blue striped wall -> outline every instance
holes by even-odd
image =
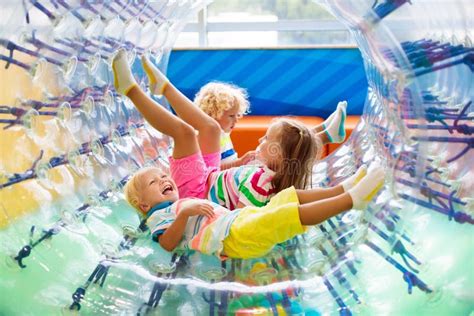
[[[240,49],[208,50],[176,50],[171,53],[168,68],[168,76],[175,85],[185,94],[192,99],[201,86],[212,80],[230,82],[247,89],[250,97],[252,115],[312,115],[326,117],[332,112],[339,100],[347,100],[349,104],[348,114],[358,115],[362,113],[367,91],[367,83],[361,56],[357,48],[327,48],[315,49]]]

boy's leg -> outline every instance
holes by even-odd
[[[183,120],[195,128],[199,133],[198,137],[201,150],[204,155],[212,153],[220,152],[220,127],[217,122],[192,103],[191,101],[169,82],[168,78],[163,74],[144,56],[142,58],[142,63],[149,80],[152,93],[159,94],[163,94],[176,112]]]
[[[299,214],[300,220],[302,225],[308,226],[312,225],[316,225],[330,218],[343,212],[351,209],[353,205],[352,199],[349,193],[344,193],[337,196],[305,204],[299,205]]]
[[[303,190],[296,190],[298,197],[299,202],[301,205],[321,200],[330,198],[344,193],[344,189],[343,189],[342,185],[338,185],[334,187],[324,188],[318,188]]]
[[[346,179],[340,184],[336,186],[327,188],[319,188],[304,190],[296,190],[298,198],[300,204],[304,204],[314,202],[320,200],[329,198],[334,197],[348,191],[359,182],[362,178],[366,176],[367,172],[367,165],[362,165],[354,174]]]
[[[380,189],[384,182],[385,172],[382,167],[377,167],[372,170],[357,184],[347,192],[334,197],[300,205],[299,210],[300,220],[302,225],[316,225],[327,219],[351,208],[358,209],[364,209],[371,200]],[[300,198],[299,193],[297,198]]]
[[[136,83],[131,72],[126,58],[125,51],[120,50],[114,58],[113,62],[114,84],[116,89],[119,93],[124,94],[129,97],[136,107],[148,122],[156,129],[164,134],[171,136],[174,140],[174,147],[173,158],[182,158],[193,154],[199,152],[195,131],[193,128],[161,106],[155,102],[144,93]]]

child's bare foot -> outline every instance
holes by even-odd
[[[142,58],[142,65],[146,74],[147,74],[149,80],[150,90],[153,94],[158,95],[162,95],[164,90],[166,86],[169,82],[169,79],[157,68],[152,63],[147,56],[143,55]]]
[[[353,203],[353,209],[357,209],[362,210],[366,208],[368,204],[373,198],[383,185],[385,176],[385,171],[382,167],[378,166],[368,172],[366,176],[357,184],[353,188],[348,191],[352,199]]]
[[[347,102],[345,101],[339,102],[336,110],[323,124],[324,132],[325,132],[330,143],[341,143],[345,140],[346,134],[345,129],[345,125]]]
[[[341,184],[343,187],[345,192],[346,192],[356,185],[361,180],[366,176],[367,172],[367,166],[364,164],[359,167],[359,168],[353,175],[344,180]]]
[[[137,84],[130,69],[127,59],[126,52],[124,49],[120,49],[113,59],[112,66],[114,77],[114,84],[115,88],[120,94],[125,95]]]

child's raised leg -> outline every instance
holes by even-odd
[[[189,156],[195,153],[199,152],[199,146],[196,138],[196,134],[194,128],[155,102],[144,93],[137,84],[131,72],[130,68],[126,59],[126,55],[124,50],[120,50],[114,58],[112,66],[114,75],[114,86],[118,92],[129,97],[136,107],[147,121],[156,129],[162,133],[171,136],[174,140],[173,158],[177,159]]]
[[[146,56],[142,56],[142,64],[149,79],[151,92],[160,95],[164,95],[179,117],[192,126],[199,132],[198,137],[201,150],[204,155],[214,153],[220,152],[220,127],[217,122],[192,103],[191,101],[169,82],[168,78],[157,69],[149,60]]]
[[[385,172],[383,168],[377,167],[368,173],[363,179],[347,192],[341,194],[333,197],[299,205],[299,212],[300,220],[302,225],[316,225],[340,213],[348,210],[352,208],[357,209],[364,209],[370,201],[380,189],[384,183]],[[299,200],[301,192],[297,191]],[[301,197],[300,204],[304,197]]]

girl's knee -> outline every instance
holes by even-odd
[[[200,129],[199,131],[201,134],[214,135],[219,135],[220,138],[221,128],[217,122],[217,121],[211,118],[210,120],[206,120],[206,121]]]
[[[193,137],[196,138],[196,130],[190,125],[188,123],[182,122],[180,126],[178,128],[176,137],[180,137],[189,140],[193,138]]]

